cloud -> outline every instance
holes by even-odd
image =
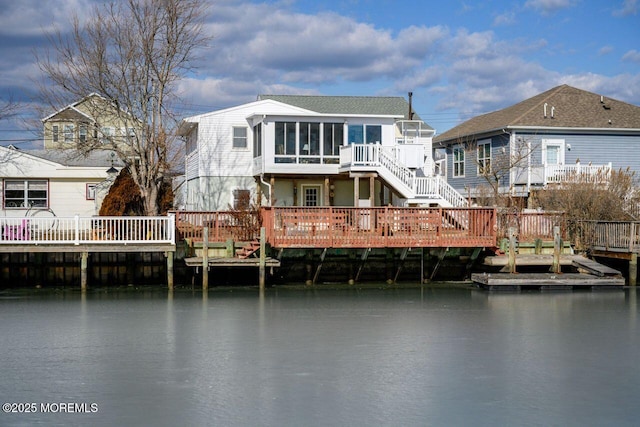
[[[637,15],[638,13],[638,0],[624,0],[621,8],[617,9],[613,11],[613,16],[626,17],[624,16]]]
[[[493,26],[505,26],[512,25],[516,23],[516,19],[515,12],[511,11],[509,11],[498,15],[494,18],[493,22]]]
[[[623,61],[627,61],[631,62],[640,63],[640,52],[634,49],[625,53],[622,58]]]
[[[609,45],[601,47],[598,51],[598,55],[601,56],[603,56],[612,53],[614,49],[612,46]]]
[[[232,74],[240,78],[252,79],[259,75],[264,78],[281,78],[288,83],[317,84],[335,82],[340,80],[353,81],[371,80],[383,76],[396,78],[410,72],[435,50],[439,41],[446,37],[448,30],[440,26],[431,27],[413,26],[404,29],[395,34],[389,30],[377,28],[373,25],[359,22],[332,12],[324,12],[314,15],[296,13],[286,9],[274,9],[268,5],[246,3],[242,5],[217,6],[215,20],[209,27],[214,35],[213,49],[201,55],[209,59],[201,65],[209,68],[212,73]],[[236,13],[239,8],[243,10],[243,14]]]
[[[576,0],[527,0],[524,7],[533,9],[544,15],[552,14],[558,11],[563,9],[567,9],[572,7],[576,4]]]
[[[43,33],[54,31],[57,27],[64,31],[64,28],[58,24],[68,22],[70,17],[75,13],[82,16],[84,11],[90,10],[95,0],[71,0],[52,3],[51,4],[43,3],[42,0],[23,0],[19,1],[9,0],[1,0],[0,3],[0,34],[16,36],[41,37]]]

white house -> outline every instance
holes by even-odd
[[[82,155],[77,150],[21,150],[10,147],[0,147],[0,181],[2,196],[0,215],[7,217],[22,217],[36,215],[54,215],[58,217],[66,217],[75,215],[86,216],[98,215],[101,199],[101,188],[104,190],[110,182],[108,170],[113,166],[121,166],[117,160],[112,159],[109,151],[97,151]]]
[[[257,101],[184,119],[178,132],[186,141],[186,195],[185,208],[189,210],[222,210],[243,208],[247,201],[274,206],[381,206],[390,204],[398,206],[439,205],[448,206],[465,204],[465,199],[447,185],[444,179],[436,174],[432,154],[432,139],[435,131],[411,111],[411,103],[400,97],[299,96],[279,95],[260,95]]]

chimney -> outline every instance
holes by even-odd
[[[413,94],[412,92],[408,92],[409,104],[408,120],[412,120],[413,115],[412,106],[412,98]]]

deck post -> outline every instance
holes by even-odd
[[[355,283],[355,263],[357,262],[356,251],[355,249],[350,249],[349,252],[349,275],[348,284],[350,285],[354,285]]]
[[[229,258],[233,258],[235,255],[235,244],[233,239],[229,237],[226,241],[225,245],[226,257]]]
[[[389,286],[394,283],[392,268],[393,269],[395,265],[395,254],[393,248],[387,248],[385,254],[385,268],[386,282]]]
[[[209,237],[209,228],[204,226],[203,231],[203,235],[202,258],[202,266],[203,270],[202,281],[202,287],[203,291],[208,290],[208,282],[209,262],[208,255],[209,247],[208,249]]]
[[[81,289],[82,292],[86,292],[87,288],[87,280],[88,258],[88,252],[82,252],[81,255]]]
[[[560,257],[562,242],[560,232],[560,226],[554,226],[554,250],[553,259],[552,272],[558,275],[561,271],[560,262]]]
[[[369,178],[369,199],[370,207],[374,207],[375,205],[375,177],[376,176],[372,175]]]
[[[638,263],[637,265],[638,259],[638,254],[632,251],[629,263],[629,286],[636,286],[637,284],[637,277]]]
[[[516,273],[516,239],[517,231],[515,227],[510,227],[508,232],[509,240],[508,269],[509,273]]]
[[[354,207],[359,207],[359,176],[357,175],[355,176],[354,177]]]
[[[167,281],[168,289],[172,291],[174,288],[174,252],[169,250],[166,254],[167,262]]]
[[[259,265],[259,290],[264,293],[265,285],[265,274],[266,256],[265,251],[266,253],[266,228],[261,226],[260,231],[260,242]]]
[[[305,256],[305,260],[306,276],[305,285],[309,286],[313,285],[312,275],[313,267],[313,250],[308,250]]]

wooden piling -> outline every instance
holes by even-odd
[[[638,260],[638,254],[632,251],[629,263],[629,286],[636,286],[637,282]]]
[[[562,248],[562,240],[560,234],[560,226],[554,226],[554,249],[552,269],[552,273],[558,274],[561,272],[560,261],[560,255]]]
[[[209,231],[208,227],[203,227],[203,234],[202,257],[202,266],[203,270],[202,279],[202,287],[203,291],[208,290],[208,281],[209,263],[208,254],[209,250],[208,246],[209,240]]]
[[[508,269],[509,273],[516,273],[516,238],[517,232],[515,227],[509,227],[509,244],[508,265]]]
[[[172,291],[174,288],[174,251],[170,251],[166,253],[167,263],[167,279],[168,289]]]
[[[88,258],[88,252],[82,252],[81,255],[81,290],[82,292],[86,292],[87,288],[87,280]]]
[[[259,288],[262,293],[265,288],[265,282],[266,250],[266,231],[265,227],[260,227],[260,242],[259,265]]]

